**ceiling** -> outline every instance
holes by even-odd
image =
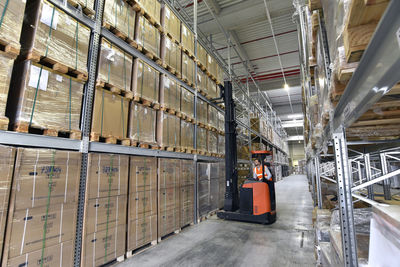
[[[241,82],[246,83],[247,70],[242,60],[248,62],[248,67],[260,90],[265,91],[274,109],[283,121],[288,119],[287,114],[301,113],[301,93],[299,71],[299,58],[297,32],[297,27],[291,18],[295,10],[291,0],[266,0],[278,49],[278,52],[275,46],[270,24],[267,15],[264,0],[198,0],[198,28],[199,38],[212,44],[226,63],[230,53],[230,61],[235,74],[242,78]],[[179,10],[182,16],[188,18],[193,18],[193,0],[178,0],[180,5],[184,11]],[[240,55],[240,59],[234,49],[228,49],[226,37],[206,6],[205,1],[210,6],[229,37],[236,50]],[[302,127],[285,129],[289,135],[302,135]],[[256,87],[251,81],[249,85],[250,91],[256,91]],[[282,89],[285,83],[283,76],[290,87],[289,90]],[[279,106],[288,106],[290,109],[282,109],[278,112]],[[283,75],[278,54],[280,55],[284,75]]]

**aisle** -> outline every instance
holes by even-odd
[[[276,183],[278,219],[275,224],[268,226],[254,224],[220,220],[216,218],[211,219],[189,228],[178,235],[170,238],[154,247],[118,265],[118,267],[133,266],[265,266],[315,266],[314,255],[314,237],[311,224],[313,206],[305,175],[292,175]]]

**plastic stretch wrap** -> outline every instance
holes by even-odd
[[[13,44],[16,48],[20,48],[19,40],[24,16],[24,12],[26,0],[0,0],[0,10],[2,13],[2,19],[0,23],[0,39]]]
[[[156,21],[156,23],[160,24],[161,18],[160,20],[161,9],[161,5],[159,1],[157,0],[136,0],[145,11],[147,13]]]
[[[316,240],[318,241],[317,245],[321,242],[329,242],[330,240],[330,233],[329,235],[331,216],[331,211],[327,209],[317,209],[316,223],[315,226],[316,236]]]
[[[208,104],[204,101],[200,99],[197,99],[196,105],[197,111],[196,109],[197,115],[197,122],[206,125],[208,124]]]
[[[205,152],[208,150],[207,141],[207,132],[208,132],[205,128],[197,127],[197,150]]]
[[[130,116],[129,123],[129,139],[142,143],[141,142],[149,144],[156,144],[156,110],[153,109],[135,102],[131,102]]]
[[[204,72],[199,69],[198,68],[197,75],[197,88],[201,91],[208,95],[209,93],[207,85],[207,81],[208,77],[207,76]]]
[[[210,179],[210,210],[212,211],[218,209],[219,203],[219,179],[217,178],[212,178],[214,179]],[[215,163],[210,163],[213,164],[217,164]]]
[[[157,240],[157,215],[152,216],[148,216],[144,218],[136,220],[133,220],[128,223],[128,232],[127,245],[128,251],[134,250],[149,243]]]
[[[199,43],[197,43],[197,58],[201,64],[205,67],[207,66],[207,52],[203,46]]]
[[[181,120],[181,147],[187,149],[194,149],[194,124],[184,121],[186,120]]]
[[[159,189],[173,188],[181,186],[180,185],[180,160],[176,159],[159,158],[158,160],[159,172]],[[175,197],[171,203],[164,203],[167,205],[169,204],[174,205],[176,200]],[[159,208],[163,208],[161,204]],[[163,209],[168,209],[172,207],[167,208],[169,207]],[[179,197],[179,192],[178,195]]]
[[[157,133],[158,131],[157,138],[158,144],[162,147],[169,147],[176,148],[180,147],[181,140],[180,131],[180,118],[162,111],[159,111],[157,117],[158,115],[157,123],[158,127],[157,128]]]
[[[126,91],[131,91],[132,64],[132,56],[131,56],[107,40],[102,38],[99,61],[98,70],[98,81],[100,82],[107,83],[121,90]]]
[[[189,83],[194,84],[195,80],[195,63],[186,53],[182,53],[182,78],[187,79]]]
[[[210,207],[211,207],[210,202],[210,164],[208,163],[198,163],[198,195],[199,211],[199,215],[201,216],[206,214],[211,210]]]
[[[134,192],[144,191],[157,190],[157,161],[155,157],[151,157],[131,156],[130,159],[130,167],[129,190],[130,194]]]
[[[190,185],[186,186],[181,186],[180,191],[180,227],[187,225],[193,222],[194,220],[194,185]]]
[[[209,72],[215,77],[217,77],[218,72],[217,69],[217,65],[216,61],[213,56],[212,56],[208,54],[207,55],[207,68],[208,72]]]
[[[210,105],[208,105],[208,124],[212,127],[216,129],[218,129],[218,113],[219,113],[216,108]]]
[[[174,69],[179,72],[181,72],[182,64],[182,53],[181,49],[178,44],[177,44],[167,37],[164,38],[165,42],[165,49],[164,62],[168,65]]]
[[[92,132],[98,134],[103,137],[109,137],[111,136],[119,139],[123,139],[127,138],[128,115],[129,111],[129,100],[125,98],[118,95],[115,95],[110,92],[106,90],[100,89],[96,89],[95,92],[94,104],[92,122]]]
[[[135,96],[140,97],[149,101],[158,103],[159,99],[159,79],[160,73],[149,65],[138,59],[135,59],[134,62],[133,78],[132,85],[132,90]]]
[[[317,43],[317,66],[315,71],[317,75],[315,84],[317,89],[318,99],[318,121],[324,126],[329,121],[331,112],[333,110],[331,102],[331,98],[329,97],[328,82],[326,78],[326,74],[324,64],[323,48],[322,44],[320,42],[320,37]]]
[[[180,161],[181,167],[180,186],[182,187],[187,186],[194,185],[195,181],[195,165],[193,161],[191,160],[182,160]]]
[[[181,98],[181,87],[174,79],[170,79],[167,75],[162,75],[161,79],[162,79],[161,83],[160,92],[160,103],[163,108],[167,108],[172,109],[176,111],[180,111],[181,110],[180,106]]]
[[[136,42],[148,51],[152,52],[155,56],[160,57],[160,37],[161,39],[160,33],[157,28],[152,25],[145,17],[141,16],[137,16],[136,21],[136,29],[135,38]]]
[[[221,68],[219,64],[217,64],[216,69],[217,69],[217,73],[216,78],[219,83],[224,84],[224,71],[222,67]]]
[[[165,32],[166,32],[179,42],[181,41],[181,23],[179,19],[171,9],[167,6],[165,6],[164,9],[164,24],[163,24]]]
[[[136,13],[132,7],[122,0],[105,0],[104,12],[103,19],[103,24],[106,24],[107,27],[116,28],[122,35],[130,40],[134,40],[134,36]]]
[[[4,117],[5,115],[6,106],[7,102],[7,98],[10,86],[11,76],[12,73],[14,60],[2,54],[0,54],[0,117]],[[0,29],[1,31],[1,26]]]
[[[90,31],[87,27],[54,6],[45,0],[35,0],[27,2],[25,18],[23,29],[24,34],[21,35],[22,55],[27,55],[32,52],[37,56],[44,56],[63,64],[71,68],[82,72],[87,73],[87,66],[88,50]]]
[[[185,24],[181,24],[181,38],[183,47],[189,51],[190,53],[194,55],[194,35],[192,31],[187,28]]]
[[[211,98],[216,98],[220,97],[219,93],[219,89],[214,81],[209,77],[207,77],[207,91]]]
[[[217,129],[221,132],[225,132],[225,114],[222,112],[217,111],[217,115],[218,125]]]
[[[213,153],[218,153],[218,133],[212,131],[208,131],[208,152]]]
[[[221,154],[223,154],[224,156],[225,152],[225,136],[223,135],[218,135],[218,152],[216,153]]]
[[[74,0],[78,2],[78,3],[82,8],[83,9],[89,9],[94,12],[95,8],[94,10],[94,4],[95,0]]]
[[[182,91],[181,98],[181,113],[185,115],[190,118],[194,118],[194,94],[192,93],[188,90],[182,87],[181,88],[181,93]]]

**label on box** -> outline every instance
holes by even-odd
[[[183,27],[182,31],[185,36],[187,36],[187,31],[186,27]]]
[[[66,16],[66,24],[71,25],[72,23],[72,22],[69,16]]]
[[[57,26],[59,18],[59,13],[54,9],[56,8],[44,3],[43,5],[41,17],[40,21],[50,27],[51,26],[55,31],[57,28]]]
[[[171,42],[169,38],[166,38],[166,47],[169,49],[171,49]]]
[[[109,53],[108,54],[106,58],[108,60],[114,62],[115,58],[114,60],[115,50],[111,49],[112,48],[107,48]]]
[[[169,78],[165,76],[165,87],[169,88],[170,86],[170,79]]]
[[[210,63],[211,65],[212,61],[211,56],[208,55],[208,63]]]
[[[151,72],[152,71],[150,67],[148,67],[148,71]]]
[[[56,75],[56,80],[59,82],[63,82],[63,76],[59,75]]]
[[[137,107],[138,108],[136,104],[135,106],[135,111],[137,111]]]
[[[48,71],[33,65],[31,65],[30,74],[30,78],[28,84],[28,86],[32,87],[37,88],[39,83],[39,89],[45,91],[46,91],[47,87],[48,81],[49,72]],[[40,82],[39,80],[40,78]]]
[[[170,11],[167,7],[166,9],[166,16],[169,20],[170,16]]]
[[[147,114],[147,108],[144,109],[144,114]]]

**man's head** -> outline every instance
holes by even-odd
[[[260,163],[259,159],[255,159],[254,161],[254,165],[257,167],[261,166],[260,165]]]

